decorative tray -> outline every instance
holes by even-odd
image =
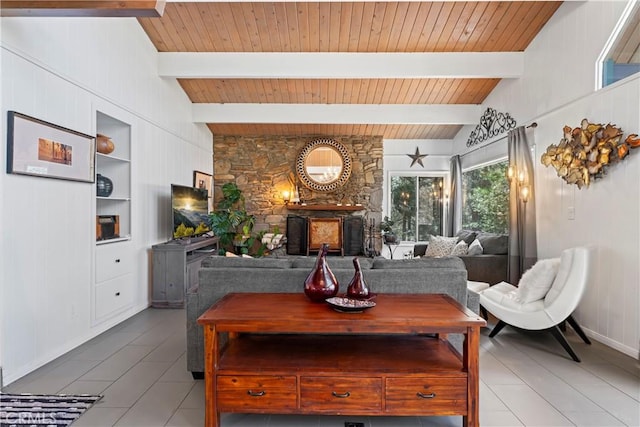
[[[371,300],[361,300],[344,297],[333,297],[325,300],[334,310],[341,312],[345,312],[356,313],[364,311],[366,309],[374,307],[377,304]]]

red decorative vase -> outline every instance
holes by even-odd
[[[315,302],[322,302],[326,299],[334,296],[338,293],[339,283],[330,269],[326,260],[326,257],[329,246],[328,244],[324,243],[319,253],[314,267],[305,280],[304,285],[304,291],[308,298]]]
[[[358,258],[354,256],[353,261],[355,273],[347,288],[347,297],[357,299],[365,299],[370,296],[370,292],[368,287],[365,282]]]

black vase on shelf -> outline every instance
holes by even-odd
[[[318,254],[315,266],[306,279],[304,283],[304,291],[308,298],[315,302],[322,302],[328,298],[335,296],[338,292],[339,284],[337,280],[327,264],[326,257],[328,251],[329,245],[324,243]]]
[[[98,197],[108,197],[112,194],[113,190],[113,183],[111,179],[100,174],[97,174],[96,185],[96,193]]]

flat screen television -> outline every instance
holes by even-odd
[[[198,188],[172,184],[171,189],[172,220],[173,226],[172,234],[173,238],[178,238],[201,235],[209,232],[208,191],[206,188]]]

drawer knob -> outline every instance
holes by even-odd
[[[417,396],[420,398],[424,399],[428,399],[435,398],[436,396],[436,394],[432,392],[427,394],[421,392],[417,392]]]
[[[120,259],[115,259],[115,263],[120,263]]]
[[[116,292],[115,295],[116,296],[120,296],[120,292]]]
[[[350,392],[348,391],[344,393],[338,393],[334,391],[332,391],[332,395],[337,398],[346,398],[350,397]]]
[[[263,390],[259,391],[248,390],[247,393],[249,396],[256,397],[260,397],[265,395],[267,393]]]

